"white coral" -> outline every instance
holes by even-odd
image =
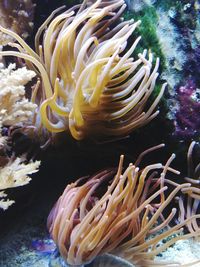
[[[8,68],[0,68],[0,120],[3,125],[17,125],[29,120],[34,114],[37,105],[29,101],[25,96],[25,85],[36,75],[33,71],[25,69],[25,67],[15,70],[15,64],[10,64]]]
[[[39,161],[31,162],[27,164],[26,164],[22,162],[24,160],[21,158],[17,158],[13,161],[10,161],[6,166],[0,169],[0,190],[4,190],[10,188],[21,186],[28,184],[31,179],[28,175],[32,174],[36,172],[40,164],[40,162]]]
[[[0,208],[4,210],[5,210],[15,202],[12,200],[6,199],[4,198],[8,196],[6,195],[8,194],[4,193],[4,191],[1,191],[0,194]]]
[[[5,167],[1,168],[0,169],[0,190],[4,190],[10,188],[21,186],[28,184],[31,179],[29,175],[34,173],[37,172],[39,167],[40,163],[39,161],[31,162],[27,164],[23,163],[21,158],[17,158],[13,161],[9,161],[7,165]],[[8,196],[4,193],[4,191],[0,191],[0,208],[4,209],[4,210],[14,203],[13,199],[12,201],[4,198]]]
[[[14,203],[14,201],[7,199],[7,195],[4,190],[15,187],[22,186],[28,183],[32,179],[28,176],[31,174],[38,171],[40,163],[39,161],[24,163],[24,158],[10,158],[6,157],[4,152],[6,144],[7,138],[1,135],[1,128],[4,126],[16,126],[31,125],[31,122],[36,110],[37,106],[28,100],[25,96],[25,86],[36,74],[32,71],[26,69],[25,67],[21,68],[15,69],[15,64],[10,64],[8,68],[5,68],[1,62],[0,65],[0,151],[3,156],[1,156],[0,165],[0,208],[4,209],[4,210]]]

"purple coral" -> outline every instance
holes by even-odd
[[[175,136],[181,137],[183,139],[193,138],[199,133],[200,129],[200,115],[199,117],[200,111],[200,90],[192,79],[189,79],[185,84],[184,86],[180,86],[177,90],[177,96],[179,104],[179,108],[177,112],[176,111],[175,128]]]

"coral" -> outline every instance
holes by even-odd
[[[190,191],[190,183],[185,183],[180,185],[164,177],[168,171],[179,173],[169,166],[175,155],[171,156],[165,165],[158,163],[152,164],[142,168],[138,167],[144,155],[163,146],[162,144],[145,151],[138,157],[137,161],[122,172],[123,162],[123,156],[121,156],[118,170],[106,170],[91,177],[88,181],[84,183],[84,178],[67,186],[50,213],[47,224],[49,231],[59,250],[62,256],[68,264],[75,265],[79,265],[89,262],[99,254],[108,253],[115,254],[127,259],[138,266],[154,266],[154,257],[161,252],[180,239],[186,239],[190,237],[199,235],[200,231],[182,235],[183,227],[193,220],[199,219],[200,215],[194,215],[174,226],[169,227],[175,217],[176,212],[176,208],[172,208],[171,213],[166,212],[175,196],[182,191],[186,192]],[[171,186],[175,189],[170,190],[166,184]]]
[[[1,56],[15,56],[24,59],[28,67],[38,72],[41,79],[40,90],[36,90],[32,98],[40,107],[38,117],[35,121],[37,130],[43,127],[53,133],[69,131],[75,139],[79,140],[90,136],[101,137],[124,136],[152,120],[158,113],[155,109],[164,91],[166,84],[163,85],[159,93],[151,105],[146,104],[153,91],[158,74],[159,59],[157,58],[153,69],[153,55],[145,50],[138,55],[138,59],[134,60],[131,56],[141,37],[135,40],[129,50],[125,51],[128,39],[140,22],[126,21],[121,21],[120,17],[126,6],[123,0],[117,1],[103,1],[97,0],[91,5],[88,1],[84,1],[82,5],[74,7],[55,16],[62,8],[55,10],[39,29],[35,39],[36,53],[17,35],[1,26],[0,31],[9,35],[17,40],[19,44],[10,44],[20,51],[6,51],[0,52]]]
[[[192,79],[189,79],[184,86],[180,86],[177,90],[178,109],[176,110],[175,114],[175,118],[174,122],[175,126],[175,130],[174,135],[182,139],[186,139],[198,137],[199,136],[200,126],[200,120],[199,116],[200,110],[200,90]]]
[[[32,71],[28,70],[24,67],[15,70],[15,64],[10,64],[8,68],[5,68],[2,63],[0,66],[0,208],[6,209],[15,201],[6,199],[7,195],[4,191],[6,189],[24,185],[28,183],[30,179],[29,175],[37,171],[40,163],[39,161],[32,162],[32,161],[28,163],[24,157],[16,158],[14,154],[8,155],[7,151],[9,146],[8,142],[9,136],[5,136],[3,133],[3,128],[7,127],[10,131],[11,129],[20,128],[24,129],[29,126],[33,119],[37,105],[29,101],[25,96],[25,86],[36,74]]]
[[[32,121],[34,116],[35,111],[37,107],[37,105],[29,101],[25,96],[25,85],[36,75],[33,71],[27,70],[24,66],[23,68],[19,68],[15,70],[15,64],[9,64],[8,68],[4,68],[3,64],[1,64],[0,69],[0,82],[1,80],[0,87],[0,119],[2,126],[22,126],[25,121],[28,125],[28,120]]]
[[[39,161],[31,162],[27,163],[23,163],[24,159],[22,158],[17,158],[13,160],[11,158],[6,165],[2,167],[0,161],[0,208],[5,210],[6,209],[11,205],[15,202],[15,201],[6,199],[8,195],[3,191],[9,188],[12,188],[22,186],[28,184],[31,179],[29,175],[30,175],[38,171],[38,170],[40,163]]]
[[[18,34],[23,38],[26,39],[32,30],[33,26],[33,22],[34,6],[32,2],[32,0],[18,0],[14,1],[10,0],[2,0],[0,3],[0,25],[1,25],[6,28],[10,29]],[[14,39],[7,35],[0,33],[0,45],[4,45],[13,40]]]

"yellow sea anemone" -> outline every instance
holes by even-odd
[[[6,51],[0,52],[1,56],[15,56],[24,59],[28,67],[36,71],[41,79],[41,85],[37,85],[32,95],[32,100],[41,106],[34,123],[39,128],[43,126],[52,133],[61,132],[69,130],[74,138],[79,140],[89,136],[120,136],[126,135],[135,129],[144,125],[153,119],[158,113],[155,109],[164,91],[166,84],[163,85],[159,94],[153,102],[147,108],[147,102],[154,89],[156,80],[158,76],[159,59],[157,58],[153,68],[153,56],[151,52],[147,53],[146,50],[135,59],[131,57],[141,37],[136,38],[131,47],[126,50],[128,39],[140,23],[132,20],[124,21],[120,17],[126,6],[124,0],[97,0],[92,4],[86,0],[81,4],[74,7],[57,15],[64,7],[54,11],[39,29],[35,38],[35,52],[15,33],[0,26],[0,31],[13,37],[18,43],[13,43],[9,45],[16,48],[20,51]]]
[[[174,226],[170,226],[176,214],[176,208],[169,209],[170,204],[177,194],[184,190],[190,190],[190,183],[180,185],[165,178],[167,171],[179,173],[169,166],[175,155],[171,156],[165,165],[158,163],[147,166],[141,170],[138,165],[143,157],[146,153],[163,146],[161,145],[150,149],[141,154],[135,164],[130,164],[126,170],[122,173],[123,157],[121,155],[119,166],[117,172],[113,170],[106,170],[97,174],[89,179],[85,184],[81,179],[74,183],[68,185],[50,213],[47,224],[49,231],[59,250],[62,256],[68,264],[75,265],[80,265],[89,262],[100,254],[107,253],[112,253],[127,259],[138,266],[155,266],[154,259],[154,257],[167,248],[179,239],[185,239],[200,234],[200,230],[188,234],[182,235],[183,227],[190,221],[200,217],[200,215],[194,215]],[[161,263],[156,266],[167,266]],[[165,184],[172,186],[172,190]],[[160,170],[160,174],[156,173]]]

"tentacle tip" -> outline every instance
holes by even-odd
[[[169,83],[165,82],[162,87],[165,89],[168,84]]]
[[[171,155],[172,159],[174,159],[176,158],[176,154],[174,153],[172,153],[172,157]]]

